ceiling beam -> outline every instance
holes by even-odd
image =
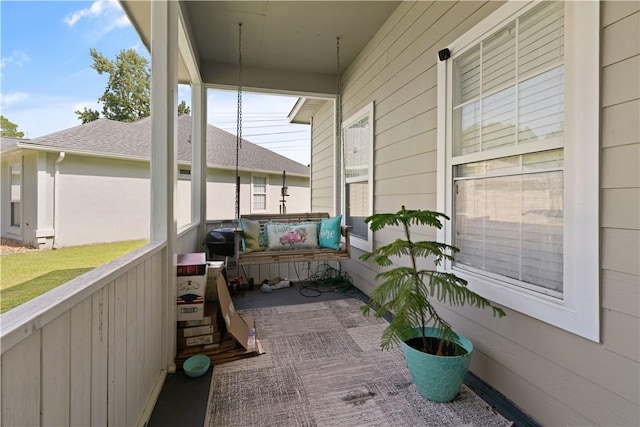
[[[261,92],[288,94],[299,96],[331,97],[336,93],[336,78],[334,74],[328,74],[292,71],[268,69],[259,67],[243,66],[242,72],[243,88],[250,90],[259,88]],[[213,86],[235,88],[238,84],[238,69],[237,65],[207,62],[203,62],[200,68],[203,81]]]

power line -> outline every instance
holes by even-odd
[[[275,141],[271,141],[253,142],[258,145],[265,144],[269,144],[287,142],[303,142],[307,143],[310,141],[306,139],[301,139],[297,138],[299,139],[279,139]]]
[[[251,134],[243,133],[243,137],[267,136],[274,135],[288,134],[301,133],[305,133],[307,132],[303,130],[301,131],[291,131],[275,132],[263,133]]]
[[[309,125],[293,124],[276,124],[272,125],[268,125],[248,126],[244,126],[243,129],[252,129],[263,128],[284,127],[298,127],[307,126]],[[308,130],[308,129],[309,128],[305,129]]]
[[[276,122],[280,121],[281,122],[286,119],[259,119],[257,120],[253,119],[249,120],[243,119],[243,122],[253,123],[264,122]],[[237,122],[234,120],[221,120],[219,121],[213,121],[213,123],[214,127],[215,126],[217,122],[218,124],[223,123],[234,124]],[[289,125],[288,120],[287,122],[283,123],[283,125]]]

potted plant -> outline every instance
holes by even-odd
[[[374,232],[389,226],[402,228],[404,237],[360,256],[361,260],[374,263],[383,267],[393,266],[392,257],[408,257],[408,265],[395,267],[378,273],[374,279],[383,281],[371,293],[369,303],[361,307],[363,314],[368,315],[373,311],[376,317],[382,317],[390,313],[393,318],[381,337],[382,350],[401,344],[409,370],[420,394],[433,401],[445,402],[453,400],[458,393],[467,370],[473,348],[469,340],[453,331],[451,325],[438,314],[430,299],[448,303],[453,306],[470,305],[481,308],[491,308],[494,316],[503,317],[506,313],[486,299],[467,288],[467,282],[454,274],[436,270],[443,260],[454,260],[453,254],[460,250],[450,245],[434,241],[412,241],[411,225],[426,225],[440,229],[442,225],[441,219],[449,220],[445,214],[426,210],[408,210],[404,206],[396,213],[382,213],[369,216],[365,220]],[[418,263],[421,258],[433,258],[433,268],[421,268]]]

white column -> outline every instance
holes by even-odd
[[[163,283],[163,361],[168,367],[169,371],[175,370],[174,358],[176,353],[176,252],[177,222],[176,217],[177,157],[177,90],[178,2],[168,1],[151,1],[151,122],[152,126],[151,175],[151,241],[166,241],[167,245]]]
[[[198,221],[200,223],[198,237],[203,242],[206,232],[206,205],[207,169],[207,150],[206,146],[207,120],[207,106],[206,89],[202,83],[191,84],[192,126],[192,136],[191,140],[192,144],[192,193],[191,197],[192,203],[192,222]]]

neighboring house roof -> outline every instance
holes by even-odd
[[[67,151],[80,154],[106,156],[143,160],[149,160],[151,153],[151,118],[147,117],[136,122],[128,123],[115,121],[103,118],[84,124],[30,140],[8,138],[2,137],[2,152],[18,147],[45,150]],[[239,169],[244,170],[271,172],[286,172],[291,175],[309,176],[309,167],[243,139],[239,159]],[[208,124],[207,129],[207,166],[228,169],[235,169],[236,143],[236,136]],[[191,163],[191,116],[181,114],[178,118],[178,163]],[[5,139],[13,140],[5,143]]]
[[[28,139],[4,136],[0,136],[0,152],[5,153],[12,150],[17,148],[19,143],[28,141]]]

